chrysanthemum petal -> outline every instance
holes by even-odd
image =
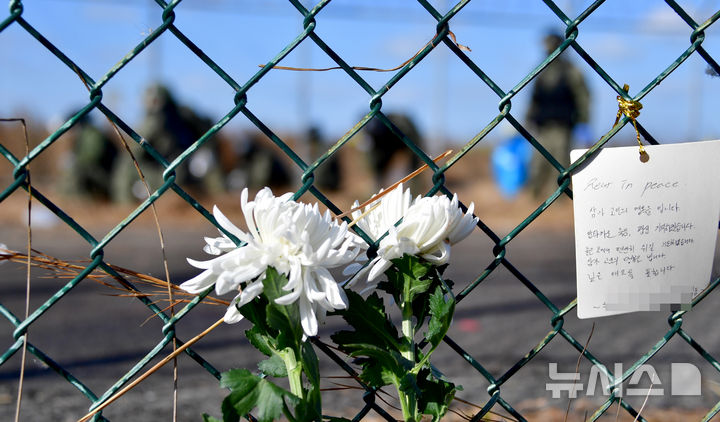
[[[226,311],[224,318],[224,322],[229,324],[233,324],[238,322],[243,319],[243,315],[239,311],[237,307],[239,300],[241,295],[239,293],[231,302]]]
[[[258,281],[260,280],[254,282],[247,285],[242,291],[239,297],[236,307],[241,307],[253,300],[263,292],[263,286],[262,281]]]
[[[286,285],[281,288],[285,291],[290,291],[290,293],[280,297],[275,300],[275,303],[283,305],[288,305],[294,302],[299,298],[303,291],[302,268],[298,263],[293,263],[291,266],[290,274]]]
[[[392,265],[390,261],[405,254],[419,256],[436,265],[447,264],[450,253],[450,246],[468,236],[474,228],[478,220],[473,216],[474,204],[470,205],[467,213],[463,213],[456,194],[451,198],[444,196],[422,197],[411,198],[409,190],[404,190],[401,186],[365,207],[366,214],[357,221],[357,226],[372,238],[379,239],[387,232],[378,245],[377,256],[365,271],[360,271],[347,282],[347,287],[353,284],[366,272],[370,284]],[[346,275],[358,270],[354,265],[347,268]],[[362,214],[357,210],[352,216],[356,219]]]
[[[348,265],[344,268],[342,273],[345,277],[346,276],[352,275],[363,269],[363,264],[355,262]]]
[[[279,297],[275,299],[275,303],[281,305],[289,305],[297,301],[303,292],[302,289],[295,289],[286,295]]]
[[[312,305],[304,298],[300,298],[299,303],[300,316],[301,320],[301,325],[305,334],[309,337],[317,335],[318,329],[318,324],[314,309]]]
[[[368,274],[368,281],[371,282],[377,278],[389,268],[393,265],[391,262],[380,257],[375,263],[370,270]]]
[[[246,238],[245,233],[232,223],[220,210],[215,204],[213,207],[213,215],[219,224],[227,231],[237,237],[242,238]]]
[[[437,266],[446,264],[449,258],[450,252],[450,244],[447,242],[441,242],[432,250],[427,253],[421,255],[422,258],[433,264]]]
[[[203,251],[211,255],[220,255],[221,253],[228,252],[237,247],[231,240],[225,237],[219,237],[215,238],[205,237],[206,245],[203,249]]]
[[[204,291],[215,283],[217,276],[210,271],[211,270],[206,270],[201,273],[195,277],[182,283],[179,287],[191,294],[198,294]]]
[[[329,305],[334,309],[343,309],[347,308],[348,303],[346,295],[342,288],[340,288],[338,284],[327,269],[320,267],[315,271],[322,286],[322,288],[325,293],[325,297]]]
[[[231,274],[227,272],[223,272],[218,275],[215,286],[215,290],[218,295],[222,295],[234,290],[239,286],[237,284],[233,283]]]
[[[210,269],[213,265],[213,260],[201,261],[195,260],[191,258],[186,258],[186,261],[191,265],[196,268],[201,269]]]
[[[474,208],[474,203],[471,203],[468,208],[467,212],[462,217],[458,223],[448,235],[448,240],[453,244],[457,243],[465,238],[471,234],[477,223],[478,219],[473,216]]]
[[[365,245],[361,238],[349,231],[345,222],[339,224],[333,220],[329,212],[321,213],[317,204],[311,205],[298,203],[292,200],[292,192],[276,198],[269,188],[262,188],[253,201],[249,201],[247,188],[241,194],[241,206],[248,229],[247,233],[239,229],[215,206],[213,212],[218,224],[229,233],[246,243],[239,248],[225,235],[215,238],[206,238],[205,252],[218,257],[205,261],[187,260],[190,264],[205,271],[182,285],[195,292],[200,292],[215,284],[215,290],[219,294],[240,290],[228,309],[225,318],[226,322],[236,322],[243,318],[236,309],[262,294],[263,290],[262,280],[268,267],[272,267],[288,277],[288,282],[281,288],[288,293],[275,300],[278,304],[291,305],[298,301],[301,311],[301,322],[306,336],[317,334],[318,317],[324,316],[326,311],[347,307],[347,298],[328,269],[352,263]]]

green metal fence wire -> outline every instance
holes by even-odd
[[[565,50],[572,49],[619,95],[628,100],[640,101],[693,54],[699,55],[715,72],[720,73],[720,65],[703,47],[706,30],[720,18],[720,10],[703,23],[697,23],[675,0],[664,1],[688,26],[689,42],[687,48],[661,72],[635,95],[631,95],[587,53],[577,39],[585,20],[604,4],[603,0],[595,1],[576,17],[567,16],[552,0],[542,1],[564,27],[565,41],[542,62],[506,93],[451,39],[450,22],[471,0],[460,1],[443,14],[425,0],[416,1],[436,22],[430,42],[376,90],[315,32],[316,23],[331,0],[322,0],[309,10],[298,0],[289,0],[290,5],[303,17],[303,30],[249,79],[243,83],[237,82],[174,25],[180,0],[169,2],[155,0],[163,22],[107,72],[96,81],[23,17],[24,5],[20,0],[12,0],[7,15],[0,23],[0,32],[12,26],[20,27],[81,78],[89,90],[88,102],[59,128],[23,157],[16,157],[0,142],[0,152],[13,168],[13,180],[0,193],[0,203],[20,189],[27,190],[91,246],[89,265],[23,320],[0,303],[0,312],[14,328],[13,343],[0,357],[0,366],[22,349],[26,333],[32,324],[96,269],[121,280],[125,278],[104,261],[104,248],[163,195],[175,194],[184,200],[215,226],[221,229],[211,214],[176,182],[176,170],[231,120],[242,114],[270,139],[301,171],[301,187],[295,192],[296,199],[308,192],[337,214],[343,212],[315,186],[314,171],[334,156],[373,118],[379,119],[421,160],[431,168],[433,185],[426,194],[452,194],[445,185],[445,173],[482,142],[490,131],[505,119],[554,166],[558,174],[558,186],[555,192],[502,239],[480,219],[478,227],[495,244],[492,261],[469,286],[456,294],[458,302],[477,290],[485,279],[499,267],[504,267],[541,302],[551,311],[550,330],[529,353],[498,377],[494,377],[472,354],[447,336],[444,342],[490,383],[487,401],[471,420],[481,420],[497,404],[519,420],[526,420],[502,395],[502,386],[557,337],[565,340],[611,380],[611,394],[589,419],[597,420],[616,402],[633,417],[639,414],[619,393],[618,386],[664,347],[673,336],[681,338],[716,370],[720,372],[720,362],[683,329],[683,316],[714,291],[720,283],[718,278],[684,310],[672,313],[668,319],[670,328],[656,344],[623,373],[613,374],[604,363],[563,327],[565,315],[575,308],[575,301],[565,304],[555,304],[506,258],[506,246],[523,230],[533,223],[561,195],[573,196],[569,186],[572,172],[599,151],[629,121],[626,116],[580,158],[565,169],[511,113],[512,99]],[[96,238],[38,190],[29,188],[29,165],[81,119],[93,109],[101,112],[164,168],[162,184],[119,224],[102,238]],[[174,160],[168,161],[103,102],[103,87],[159,37],[174,37],[201,60],[234,90],[234,106],[202,136]],[[248,107],[247,93],[292,51],[303,42],[314,43],[353,81],[369,95],[368,112],[343,136],[313,163],[306,163]],[[478,78],[498,96],[498,114],[490,119],[486,126],[440,168],[390,120],[382,111],[382,99],[395,85],[442,43]],[[106,391],[97,394],[31,342],[27,343],[27,350],[72,385],[89,400],[89,411],[95,408],[130,381],[171,342],[184,343],[176,336],[175,325],[205,298],[197,297],[172,316],[141,295],[138,299],[163,321],[161,340],[136,365]],[[372,412],[388,420],[394,420],[376,401],[376,391],[363,385],[365,392],[360,398],[365,404],[352,420],[360,420]],[[324,343],[314,340],[317,347],[349,374],[356,375],[353,368]],[[219,378],[219,370],[189,347],[186,353],[213,376]],[[658,142],[642,127],[642,116],[638,122],[638,128],[646,140],[654,144]],[[719,401],[702,419],[710,421],[720,410]],[[106,420],[100,412],[93,420]],[[135,287],[125,279],[126,286]]]

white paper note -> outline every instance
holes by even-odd
[[[720,213],[720,140],[678,144],[650,145],[645,147],[650,159],[645,163],[640,162],[638,146],[630,147],[605,148],[572,176],[575,230],[577,281],[577,311],[580,319],[637,311],[660,310],[663,305],[687,304],[708,285],[710,280]],[[570,153],[573,162],[587,150],[575,150]]]

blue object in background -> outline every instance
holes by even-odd
[[[504,141],[495,148],[491,155],[491,165],[493,176],[502,195],[506,198],[513,198],[517,193],[525,184],[528,179],[532,148],[528,142],[521,136],[517,135]]]
[[[582,123],[575,126],[573,130],[573,137],[580,148],[589,148],[595,143],[596,139],[593,138],[592,131],[589,125],[585,123]]]

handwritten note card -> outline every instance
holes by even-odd
[[[720,215],[720,140],[679,144],[651,145],[645,147],[650,159],[645,164],[639,160],[638,147],[605,148],[572,176],[574,207],[577,279],[577,311],[580,319],[637,311],[660,310],[663,305],[687,304],[709,284]],[[573,161],[579,158],[586,150],[573,150],[570,155]]]

